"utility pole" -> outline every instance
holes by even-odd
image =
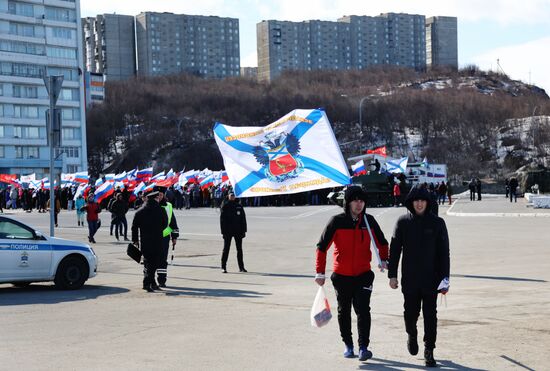
[[[46,124],[48,143],[50,151],[50,168],[49,172],[50,194],[50,236],[54,238],[55,214],[55,202],[54,181],[55,183],[54,152],[55,148],[59,147],[61,142],[61,111],[55,108],[61,89],[64,77],[62,76],[44,76],[44,82],[50,99],[49,109],[46,113]]]

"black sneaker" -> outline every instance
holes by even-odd
[[[227,270],[224,268],[222,268],[222,273],[227,273]]]
[[[166,283],[159,283],[158,287],[159,286],[161,288],[166,288],[166,286],[167,288]]]
[[[360,346],[359,349],[359,361],[363,361],[362,362],[366,361],[371,358],[372,358],[373,355],[371,351],[368,350],[366,346]]]
[[[247,271],[247,270],[243,268],[239,270],[241,271],[239,272],[243,272],[246,273]]]
[[[413,336],[409,335],[408,337],[407,344],[407,348],[410,354],[413,355],[413,356],[418,354],[419,348],[417,340],[417,338]]]
[[[146,285],[148,286],[143,286],[143,289],[147,291],[148,292],[154,292],[153,287],[152,289],[151,285]]]
[[[435,360],[433,356],[433,349],[425,348],[424,353],[425,363],[426,367],[437,367],[437,365]]]
[[[160,287],[158,286],[160,285],[155,284],[151,284],[151,288],[154,290],[157,290],[162,291]]]

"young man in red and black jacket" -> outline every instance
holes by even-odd
[[[317,245],[316,258],[316,283],[323,286],[325,282],[325,271],[327,250],[334,244],[333,261],[333,273],[331,277],[336,293],[338,305],[338,320],[342,339],[346,346],[344,354],[346,358],[354,358],[353,342],[351,328],[351,314],[352,304],[357,315],[359,355],[359,361],[365,361],[373,356],[369,350],[371,317],[370,312],[370,299],[372,291],[374,276],[371,266],[372,255],[370,247],[371,243],[371,238],[364,219],[365,215],[381,259],[381,269],[387,269],[388,243],[382,231],[373,216],[365,213],[365,203],[366,195],[359,186],[351,186],[345,191],[344,204],[344,213],[334,216],[327,225]]]

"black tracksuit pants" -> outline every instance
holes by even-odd
[[[221,262],[222,269],[226,269],[229,252],[231,243],[231,239],[234,237],[237,251],[237,258],[240,271],[241,270],[245,269],[244,264],[243,258],[242,243],[242,237],[227,235],[223,236],[224,243],[222,255]]]
[[[155,277],[155,273],[159,266],[160,257],[158,252],[153,252],[143,251],[143,257],[144,267],[143,271],[144,275],[143,282],[144,289],[150,285],[156,284]]]
[[[341,336],[344,343],[348,346],[353,346],[353,342],[351,326],[351,313],[352,305],[357,316],[358,336],[358,345],[369,347],[370,339],[371,318],[370,311],[370,300],[372,292],[372,285],[374,278],[374,274],[371,270],[359,276],[345,276],[335,273],[331,274],[331,279],[336,292],[338,307],[338,319]]]
[[[167,262],[171,238],[170,234],[169,236],[163,237],[161,253],[159,264],[157,271],[158,281],[159,284],[166,284],[167,278]]]
[[[424,338],[423,338],[426,348],[431,349],[435,348],[437,332],[437,290],[432,293],[427,293],[420,289],[416,290],[409,290],[403,293],[404,297],[404,316],[406,332],[413,337],[417,337],[417,322],[420,312],[422,306],[422,310],[424,323]]]

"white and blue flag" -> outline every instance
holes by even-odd
[[[405,173],[408,161],[408,157],[404,157],[402,158],[389,161],[386,162],[386,168],[389,173]]]
[[[325,112],[319,109],[298,109],[293,111],[271,124],[264,127],[234,127],[217,123],[214,127],[214,135],[223,158],[226,171],[237,197],[245,197],[295,193],[350,184],[350,175]]]

